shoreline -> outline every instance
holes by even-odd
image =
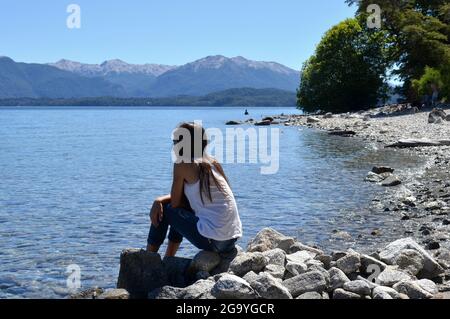
[[[450,218],[450,145],[441,146],[403,147],[402,150],[412,156],[423,159],[424,163],[419,170],[407,171],[408,178],[402,181],[401,186],[386,187],[384,195],[378,196],[368,204],[370,208],[375,210],[395,213],[405,230],[405,236],[410,236],[418,240],[420,244],[436,252],[441,248],[450,249],[449,223]],[[431,109],[420,112],[412,108],[407,108],[403,105],[387,106],[360,112],[334,115],[330,114],[313,116],[303,115],[277,116],[275,120],[279,120],[281,125],[287,126],[304,127],[327,132],[331,135],[339,135],[343,138],[357,138],[363,142],[374,146],[379,150],[385,148],[404,139],[418,139],[441,140],[450,137],[450,121],[443,121],[438,124],[427,123]],[[399,172],[405,176],[404,171]]]
[[[407,147],[407,153],[426,159],[423,169],[408,172],[410,177],[406,179],[401,169],[399,173],[382,164],[369,172],[367,178],[385,188],[386,192],[368,204],[381,214],[394,213],[405,230],[404,235],[378,247],[369,254],[351,249],[328,252],[326,247],[307,246],[292,237],[288,237],[272,229],[263,229],[249,243],[245,251],[238,247],[234,254],[226,256],[205,252],[198,253],[193,259],[176,257],[166,258],[137,249],[126,249],[122,252],[120,272],[116,289],[106,291],[96,288],[71,296],[76,298],[125,299],[131,298],[172,299],[371,299],[450,299],[450,220],[450,145],[421,147]],[[331,132],[344,138],[357,138],[383,149],[405,138],[438,140],[450,135],[450,121],[437,124],[428,124],[429,112],[386,116],[373,115],[382,109],[368,110],[371,115],[361,113],[317,116],[293,115],[274,117],[271,124],[304,127]],[[375,232],[371,236],[381,236]]]

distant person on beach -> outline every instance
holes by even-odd
[[[432,93],[431,98],[431,106],[433,106],[433,107],[437,104],[439,95],[439,93],[437,85],[433,83],[432,85],[431,83],[431,89]]]
[[[173,134],[174,151],[176,159],[173,170],[173,181],[170,195],[160,197],[155,200],[150,212],[151,224],[147,242],[147,251],[152,252],[158,252],[168,233],[168,242],[166,256],[175,256],[184,237],[199,249],[221,253],[226,253],[234,250],[236,241],[242,236],[242,226],[234,196],[222,167],[214,158],[207,154],[205,150],[208,144],[204,128],[196,123],[183,123],[176,128]]]

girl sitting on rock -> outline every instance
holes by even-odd
[[[173,135],[175,162],[173,170],[173,181],[170,195],[160,197],[155,200],[150,212],[151,226],[148,238],[147,251],[152,252],[158,252],[168,233],[168,242],[166,256],[175,256],[184,237],[199,249],[221,253],[226,253],[232,251],[238,238],[242,237],[242,226],[234,196],[221,165],[212,157],[207,154],[205,150],[208,143],[204,128],[196,123],[183,123],[176,128]]]

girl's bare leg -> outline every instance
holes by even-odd
[[[151,245],[147,245],[147,252],[153,253],[157,253],[159,250],[160,246]]]
[[[176,243],[169,241],[166,252],[165,256],[168,257],[174,257],[176,254],[179,248],[181,243]]]

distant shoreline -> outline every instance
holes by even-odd
[[[29,98],[25,97],[17,98],[4,98],[0,99],[0,106],[25,106],[29,107],[38,106],[83,106],[90,107],[100,106],[105,107],[120,106],[151,107],[194,106],[217,107],[229,106],[232,107],[255,107],[259,106],[268,107],[277,107],[296,106],[296,93],[277,89],[266,89],[238,88],[213,93],[203,96],[187,96],[163,97],[154,98],[150,97],[140,98],[109,97],[111,96],[97,97],[63,98]]]

